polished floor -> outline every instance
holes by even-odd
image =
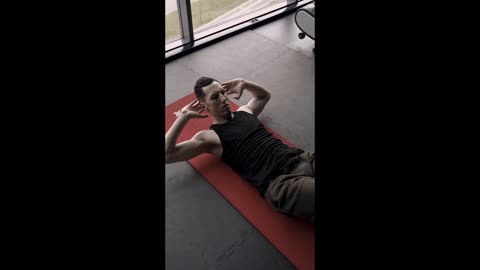
[[[315,88],[313,41],[307,37],[301,41],[298,37],[299,31],[291,14],[268,24],[239,34],[166,64],[166,81],[165,96],[167,105],[193,92],[193,85],[200,76],[207,76],[223,81],[240,77],[261,84],[272,93],[272,97],[259,118],[264,123],[298,147],[313,152],[315,148],[314,106]],[[235,270],[296,269],[293,265],[271,244],[234,208],[186,162],[166,165],[165,200],[166,270],[200,269]],[[239,105],[245,105],[252,96],[246,91],[241,99],[233,101]]]

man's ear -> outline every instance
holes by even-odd
[[[205,110],[209,112],[210,113],[209,109],[206,105],[205,103],[201,103],[204,105]]]
[[[199,104],[203,105],[205,109],[209,112],[209,111],[206,105],[202,100],[198,99],[196,100],[200,103]]]

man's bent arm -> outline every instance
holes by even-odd
[[[165,136],[165,164],[188,160],[197,156],[201,154],[210,152],[212,146],[206,138],[203,130],[194,135],[190,140],[186,141],[176,144],[177,139],[179,135],[190,118],[182,114],[181,113],[174,123]]]
[[[271,96],[271,95],[265,88],[260,85],[250,81],[244,80],[245,84],[245,90],[249,91],[253,96],[253,98],[248,102],[247,106],[255,115],[259,115],[263,110],[265,106],[269,100]]]
[[[181,113],[180,113],[174,123],[168,131],[165,136],[165,155],[166,155],[175,151],[176,147],[176,142],[179,135],[188,121],[190,119],[185,115]]]

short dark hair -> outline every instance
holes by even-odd
[[[202,88],[207,86],[210,85],[213,81],[217,81],[217,82],[219,81],[209,77],[202,77],[197,80],[195,85],[194,88],[194,92],[198,100],[200,100],[204,98],[205,94],[202,89]]]

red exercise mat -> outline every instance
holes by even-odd
[[[268,204],[264,198],[260,197],[255,187],[241,177],[220,159],[210,154],[202,154],[188,161],[202,176],[266,238],[300,270],[307,270],[314,269],[314,250],[315,246],[314,239],[314,226],[306,221],[294,218],[288,217],[276,211]],[[202,119],[193,119],[188,122],[182,131],[178,138],[177,143],[191,139],[197,132],[208,129],[214,119],[210,116]],[[174,112],[178,111],[196,98],[193,93],[165,107],[165,132],[173,125],[176,118]],[[267,127],[264,127],[286,144],[293,147],[293,145]],[[236,111],[239,107],[231,101],[230,106],[232,111]]]

